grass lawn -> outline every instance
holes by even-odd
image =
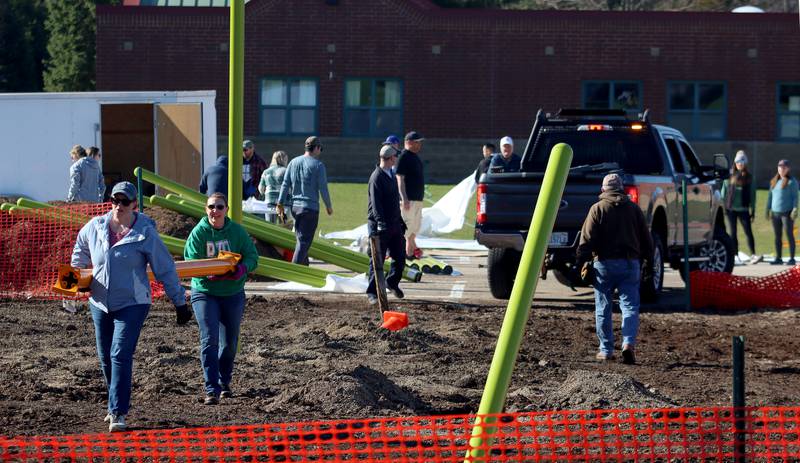
[[[367,197],[367,184],[345,183],[330,183],[329,187],[333,203],[334,215],[329,217],[323,211],[320,217],[319,231],[323,234],[335,231],[349,230],[366,223]],[[774,254],[774,236],[771,223],[764,217],[768,190],[758,190],[757,194],[756,215],[753,228],[757,254]],[[447,238],[462,239],[473,239],[473,228],[476,214],[473,194],[468,207],[464,227],[459,231],[443,236]],[[430,194],[426,199],[426,207],[430,206],[455,186],[453,185],[427,185],[426,192]],[[740,225],[738,229],[740,251],[749,253],[745,236]],[[788,258],[788,245],[784,237],[784,249],[783,256]],[[800,238],[800,234],[796,231],[796,238]]]
[[[334,213],[331,217],[324,213],[324,205],[321,204],[322,208],[318,231],[324,235],[331,232],[349,230],[366,223],[367,217],[367,183],[330,183],[329,187]],[[476,214],[473,196],[467,209],[467,215],[464,226],[461,230],[442,236],[446,238],[461,239],[473,239],[473,230]],[[456,185],[427,185],[425,207],[429,207]]]

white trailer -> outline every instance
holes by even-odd
[[[134,181],[133,168],[142,166],[195,189],[204,169],[215,162],[217,146],[217,126],[215,104],[216,91],[166,91],[160,92],[11,93],[0,94],[0,145],[3,151],[0,167],[0,196],[25,196],[42,201],[65,200],[69,184],[70,150],[73,145],[96,146],[101,149],[101,161],[107,186],[122,180]],[[146,192],[151,193],[153,188],[148,186]]]

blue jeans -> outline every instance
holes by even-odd
[[[192,290],[191,301],[200,332],[201,362],[204,374],[205,392],[220,395],[222,383],[228,385],[231,381],[240,330],[240,325],[244,310],[245,296],[244,291],[230,296],[217,296]]]
[[[640,298],[639,294],[640,278],[640,264],[637,260],[614,259],[610,260],[597,261],[593,264],[595,276],[594,289],[596,305],[596,331],[599,341],[599,350],[609,355],[614,352],[614,340],[612,318],[613,295],[615,288],[619,293],[619,303],[622,314],[622,327],[623,345],[634,346],[639,326],[639,314]]]
[[[150,309],[150,304],[129,306],[118,310],[107,313],[99,309],[90,302],[90,308],[95,328],[96,346],[101,367],[108,390],[108,412],[117,415],[126,415],[130,407],[133,361],[133,357],[141,330]]]
[[[308,265],[308,252],[314,238],[319,219],[319,211],[300,207],[293,207],[292,212],[295,222],[296,247],[293,256],[292,263],[304,265]]]

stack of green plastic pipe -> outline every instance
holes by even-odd
[[[258,266],[253,273],[278,280],[295,282],[309,285],[315,287],[324,287],[327,275],[333,273],[321,269],[308,267],[290,263],[282,260],[259,256]],[[28,199],[20,198],[15,206],[10,206],[23,210],[52,208],[55,216],[78,225],[82,225],[91,220],[89,216],[61,210],[49,204]],[[162,234],[158,234],[172,254],[182,256],[185,244],[185,240]]]
[[[160,176],[146,169],[134,169],[135,176],[141,170],[142,179],[178,194],[180,198],[174,197],[166,198],[155,196],[151,197],[151,204],[158,205],[191,216],[199,218],[205,215],[205,206],[206,196],[169,179]],[[309,250],[309,256],[357,272],[367,272],[370,260],[367,255],[352,251],[333,244],[323,239],[315,238]],[[251,214],[243,214],[243,220],[242,224],[249,233],[261,240],[279,247],[290,249],[295,248],[295,237],[293,232],[282,227],[269,223],[258,217]],[[413,281],[419,281],[421,274],[407,267],[404,272],[404,278]],[[389,268],[388,261],[384,267],[388,272]]]

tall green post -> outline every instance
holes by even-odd
[[[685,278],[685,306],[686,310],[691,310],[691,304],[690,264],[689,243],[688,207],[687,190],[688,187],[686,177],[684,177],[681,184],[682,194],[683,233],[684,247],[684,264],[683,262]]]
[[[242,172],[243,112],[244,60],[244,0],[231,0],[230,7],[230,35],[229,84],[229,119],[228,142],[229,167],[228,172],[228,188],[229,218],[238,223],[242,222]]]
[[[563,143],[559,143],[552,149],[536,204],[514,284],[501,329],[478,411],[479,415],[502,413],[510,381],[529,314],[532,301],[568,174],[573,154],[571,147]],[[496,427],[490,426],[495,420],[488,418],[482,424],[478,418],[473,429],[470,444],[472,461],[480,461],[473,458],[483,456],[483,433],[489,435],[496,432]]]

